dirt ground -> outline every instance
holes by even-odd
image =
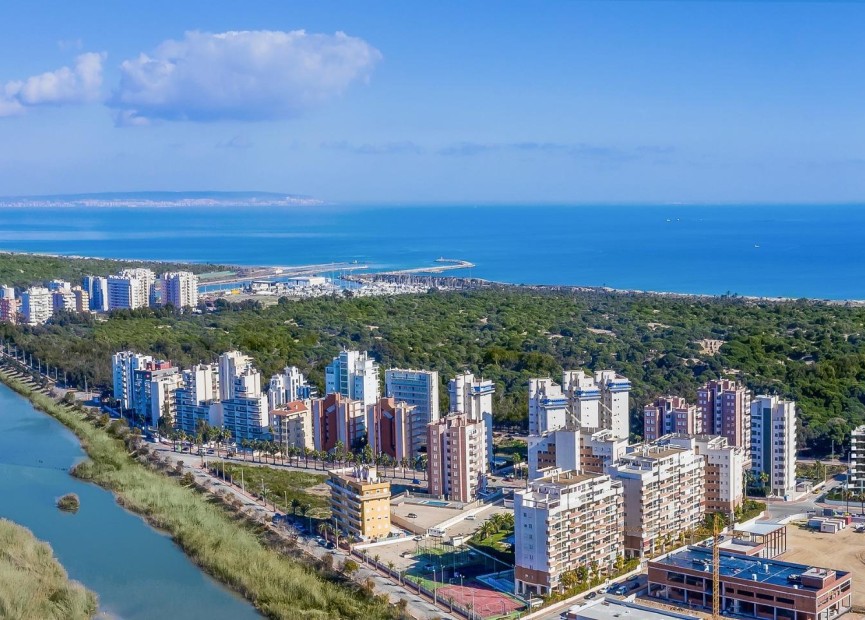
[[[853,605],[857,608],[865,608],[865,533],[856,533],[849,527],[835,534],[813,532],[791,523],[787,529],[787,552],[778,557],[779,560],[805,564],[812,566],[850,571],[853,579]],[[865,618],[865,614],[851,613],[843,617],[850,620]]]

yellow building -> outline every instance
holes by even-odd
[[[375,467],[355,467],[329,471],[328,484],[331,488],[331,507],[333,524],[338,530],[363,540],[378,539],[388,536],[390,529],[390,482],[378,480]]]

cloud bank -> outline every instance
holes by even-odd
[[[299,30],[290,32],[274,31],[233,31],[216,34],[195,31],[187,32],[181,41],[165,40],[150,54],[141,54],[120,64],[121,82],[108,104],[117,110],[118,124],[144,124],[154,119],[205,121],[228,120],[266,120],[290,118],[340,95],[354,82],[366,80],[382,57],[379,51],[361,39],[338,32],[333,35],[311,34]]]
[[[60,105],[79,104],[97,101],[101,98],[102,73],[105,54],[89,52],[79,55],[76,59],[73,67],[63,67],[54,71],[30,77],[22,81],[8,81],[0,90],[0,116],[10,116],[24,113],[27,108],[48,105]]]

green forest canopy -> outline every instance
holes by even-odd
[[[527,380],[535,376],[560,377],[563,368],[614,369],[632,380],[632,433],[641,434],[641,407],[660,394],[682,395],[694,403],[697,385],[720,376],[735,376],[757,393],[774,393],[797,400],[800,410],[800,446],[820,455],[846,450],[851,428],[865,421],[865,348],[862,343],[865,308],[813,302],[759,302],[733,298],[692,298],[590,291],[555,291],[537,288],[497,287],[473,291],[356,298],[332,297],[281,302],[266,309],[253,302],[232,305],[221,301],[214,313],[181,315],[169,310],[116,311],[106,321],[89,316],[63,315],[41,328],[0,325],[0,334],[40,359],[67,372],[74,380],[110,390],[110,355],[117,350],[130,349],[165,357],[183,366],[215,359],[221,352],[235,347],[252,355],[266,377],[287,365],[297,365],[322,388],[324,367],[342,347],[370,350],[383,366],[439,370],[445,406],[447,378],[466,368],[496,381],[495,418],[501,424],[524,424],[527,416]],[[716,353],[703,347],[706,340],[724,341]]]

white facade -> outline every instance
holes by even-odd
[[[252,361],[250,357],[237,350],[233,350],[220,355],[218,362],[219,374],[219,399],[224,401],[233,398],[239,388],[243,391],[248,391],[242,379],[238,382],[239,378],[243,377],[252,366]],[[254,389],[254,384],[248,387]],[[260,393],[260,383],[258,390]]]
[[[768,474],[768,494],[792,500],[796,489],[796,477],[795,472],[797,423],[795,402],[782,400],[777,396],[760,395],[751,401],[750,412],[751,440],[751,467],[756,483],[760,482],[762,474]]]
[[[121,271],[118,275],[109,276],[107,284],[108,292],[108,310],[121,309],[135,309],[149,306],[151,292],[155,279],[155,275],[150,269],[130,269]]]
[[[41,325],[48,321],[52,315],[53,311],[52,294],[47,288],[41,287],[30,287],[22,293],[20,310],[24,318],[24,322],[29,325]]]
[[[493,410],[492,399],[495,392],[495,385],[492,381],[474,377],[471,372],[465,372],[452,379],[449,383],[449,413],[465,413],[469,420],[484,422],[486,447],[485,453],[491,460],[493,453]]]
[[[546,476],[551,468],[563,471],[581,471],[581,435],[580,430],[558,429],[540,436],[531,434],[528,438],[528,480],[535,480]]]
[[[176,398],[174,392],[183,385],[183,374],[175,367],[163,368],[157,369],[138,369],[133,372],[134,395],[133,402],[135,412],[144,419],[145,423],[152,427],[158,426],[159,420],[163,417],[166,407],[172,418],[176,418]]]
[[[435,422],[440,418],[439,397],[439,377],[437,371],[390,369],[385,372],[385,395],[393,398],[398,403],[403,402],[414,408],[412,414],[410,449],[411,455],[415,455],[427,446],[427,424]]]
[[[851,434],[850,468],[848,486],[854,493],[861,493],[865,492],[865,425],[855,427]]]
[[[183,386],[175,391],[176,408],[175,419],[175,427],[190,434],[195,433],[200,423],[205,422],[212,426],[222,426],[222,409],[219,400],[219,383],[218,366],[214,364],[201,364],[183,372]]]
[[[602,570],[611,570],[618,556],[623,553],[622,522],[623,491],[621,483],[612,480],[609,476],[596,474],[582,474],[571,472],[555,473],[530,483],[529,489],[514,492],[515,538],[515,589],[517,594],[547,595],[561,590],[561,574],[582,566],[588,568],[594,563]]]
[[[112,356],[113,395],[119,402],[120,409],[130,410],[135,409],[134,371],[145,368],[147,364],[153,362],[153,357],[146,355],[138,354],[131,351],[124,351],[113,354]]]
[[[196,308],[198,304],[198,277],[191,272],[182,271],[180,272],[167,272],[162,274],[160,278],[162,282],[162,304],[170,304],[180,309],[187,308]]]
[[[52,312],[56,313],[64,311],[72,312],[76,312],[77,306],[75,295],[71,289],[63,289],[61,290],[56,290],[52,292]]]
[[[71,291],[71,284],[63,280],[55,279],[48,282],[47,288],[53,292],[61,292],[65,291],[67,292]]]
[[[629,394],[631,386],[630,381],[612,370],[595,371],[594,376],[588,375],[581,370],[563,372],[562,388],[569,401],[570,413],[575,417],[581,427],[596,429],[609,429],[616,437],[629,438]]]
[[[301,371],[296,366],[286,366],[281,374],[273,375],[270,380],[268,390],[269,409],[273,410],[288,402],[313,398],[316,394],[315,388],[310,385]]]
[[[238,396],[228,400],[222,401],[221,405],[223,418],[222,425],[231,432],[233,441],[261,439],[267,437],[269,425],[268,405],[266,396],[259,393],[258,395]]]
[[[280,407],[270,412],[271,420],[271,425],[274,431],[274,439],[281,449],[287,450],[290,446],[302,449],[314,449],[314,443],[311,407],[308,401],[299,400],[286,403]]]
[[[378,364],[365,352],[343,350],[325,369],[326,387],[326,393],[337,393],[349,398],[362,401],[365,407],[374,404],[380,398],[379,369]]]
[[[730,445],[727,438],[722,436],[699,435],[689,437],[678,435],[672,435],[658,439],[656,443],[660,445],[666,444],[673,445],[693,450],[705,460],[705,509],[707,513],[718,512],[725,514],[731,513],[742,504],[744,496],[744,481],[745,473],[750,465],[750,458],[746,456],[742,448]]]
[[[529,429],[529,435],[540,435],[544,433],[568,426],[568,400],[561,387],[549,378],[529,379],[528,399]]]
[[[626,553],[633,557],[642,557],[658,552],[666,541],[676,539],[679,535],[700,525],[704,515],[704,501],[705,461],[694,450],[668,446],[644,445],[637,447],[609,468],[610,477],[622,482],[624,495],[624,541]]]

